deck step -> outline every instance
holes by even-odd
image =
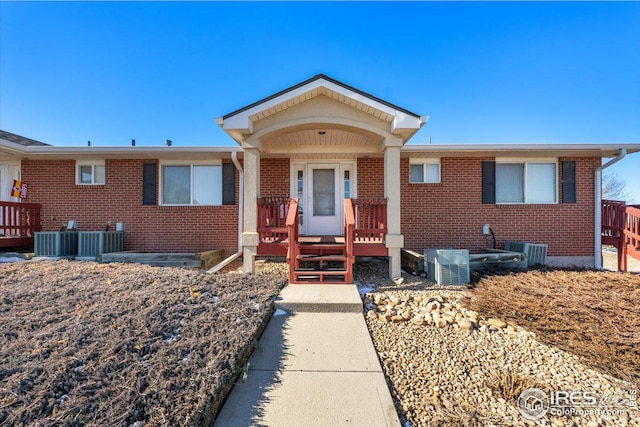
[[[340,250],[345,249],[346,245],[345,244],[329,243],[299,243],[299,247],[302,249],[311,249],[309,248],[318,249],[331,249]]]
[[[326,277],[334,278],[339,277],[346,278],[348,272],[346,270],[320,271],[302,271],[296,270],[295,275],[296,279],[301,280],[314,280],[323,281],[322,279]]]
[[[324,262],[335,261],[344,262],[348,259],[343,255],[327,255],[305,254],[301,254],[297,257],[299,261],[312,262]]]

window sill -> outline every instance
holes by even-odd
[[[219,208],[225,206],[236,206],[234,205],[165,205],[159,204],[161,205],[157,205],[158,208],[168,210],[175,210],[196,209],[200,209]]]
[[[524,203],[497,203],[493,205],[500,209],[529,209],[552,208],[558,208],[562,205],[558,203],[530,203],[532,204]]]
[[[409,182],[408,184],[411,186],[441,186],[442,184],[442,182],[434,182],[430,183],[426,182]]]
[[[98,184],[90,184],[80,183],[76,183],[75,186],[77,188],[104,188],[105,186],[105,184],[104,183]]]

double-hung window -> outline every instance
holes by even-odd
[[[80,161],[76,162],[76,185],[105,185],[105,163],[103,159],[98,161]]]
[[[166,205],[222,205],[222,164],[213,162],[204,164],[163,164],[161,167],[161,176],[162,194],[161,204]]]
[[[441,183],[440,159],[421,159],[417,158],[415,159],[410,159],[410,170],[409,183]]]
[[[497,159],[495,166],[495,202],[506,204],[534,204],[557,203],[557,160],[541,160],[521,161],[501,160]]]

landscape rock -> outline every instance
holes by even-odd
[[[487,323],[491,326],[496,327],[494,328],[500,329],[505,328],[507,325],[507,323],[499,319],[491,318],[490,317],[487,321]]]

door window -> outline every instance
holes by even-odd
[[[335,216],[335,169],[313,169],[313,216]]]

